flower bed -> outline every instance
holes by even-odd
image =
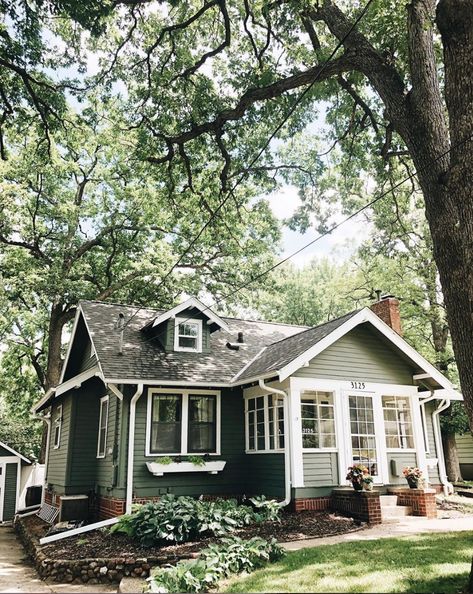
[[[64,582],[117,583],[125,576],[148,577],[151,568],[168,564],[176,564],[179,560],[197,557],[200,550],[220,540],[214,537],[198,541],[157,547],[142,547],[124,534],[112,533],[106,530],[98,530],[56,541],[47,545],[39,546],[39,540],[48,529],[48,525],[35,516],[30,516],[16,521],[16,529],[29,555],[32,559],[41,577]],[[352,519],[338,517],[330,513],[306,511],[298,513],[285,511],[281,515],[281,522],[266,522],[262,524],[251,525],[235,531],[235,535],[247,539],[257,536],[267,538],[275,537],[279,542],[290,541],[321,537],[349,532],[359,529],[359,525]]]

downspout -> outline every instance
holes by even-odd
[[[130,403],[129,426],[128,451],[127,468],[126,502],[126,506],[125,513],[130,514],[132,509],[133,485],[133,472],[134,444],[135,428],[136,408],[136,404],[143,392],[144,387],[144,383],[139,383]]]
[[[268,386],[264,383],[264,379],[259,379],[259,385],[261,389],[267,392],[279,395],[283,397],[284,409],[284,444],[285,446],[284,451],[285,473],[285,499],[279,503],[280,507],[286,507],[291,501],[291,463],[290,448],[289,429],[290,425],[289,420],[289,416],[288,397],[287,393],[281,390]]]
[[[448,480],[445,464],[443,447],[442,443],[439,418],[439,414],[445,410],[450,406],[450,398],[447,396],[432,414],[434,435],[434,438],[438,455],[439,474],[441,482],[443,486],[444,494],[446,496],[454,492],[453,485]]]
[[[45,467],[44,482],[42,486],[41,499],[41,506],[44,504],[46,491],[47,479],[48,468],[49,456],[50,440],[51,432],[51,416],[49,412],[48,415],[41,415],[37,413],[33,413],[35,417],[45,422],[47,426],[47,433],[46,446],[44,466]]]

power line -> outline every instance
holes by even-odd
[[[240,177],[236,181],[233,186],[194,238],[172,266],[160,281],[156,287],[156,292],[161,287],[170,276],[176,268],[182,261],[222,209],[238,187],[246,177],[252,168],[266,150],[274,138],[287,122],[298,106],[304,98],[311,90],[317,81],[323,73],[345,41],[364,17],[373,0],[368,0],[366,4],[340,41],[339,41],[327,60],[322,64],[320,69],[310,84],[298,96],[289,109],[285,116],[272,132],[266,141]],[[125,324],[125,329],[144,306],[140,306],[136,310]]]
[[[332,233],[344,224],[389,195],[395,190],[418,175],[419,171],[423,171],[428,169],[435,163],[453,150],[472,140],[473,140],[473,134],[445,151],[436,157],[431,163],[420,169],[416,170],[387,190],[371,200],[339,222],[309,242],[256,276],[252,278],[227,294],[216,300],[210,305],[205,307],[202,311],[202,313],[221,303],[242,290],[252,283],[262,278],[309,247],[321,240]],[[165,334],[164,332],[147,339],[145,342],[153,340]],[[193,318],[190,317],[180,323],[189,321]]]

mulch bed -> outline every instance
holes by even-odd
[[[97,558],[127,557],[140,558],[168,555],[185,556],[199,551],[218,539],[214,537],[182,544],[147,548],[142,547],[124,534],[110,533],[108,529],[100,529],[41,546],[42,552],[48,557],[54,559],[66,559],[75,560]],[[282,514],[281,523],[273,522],[249,526],[238,530],[233,533],[243,538],[250,538],[254,536],[265,538],[273,537],[282,542],[314,538],[346,533],[359,529],[361,523],[349,518],[344,518],[328,512],[305,511],[300,513],[286,512]],[[38,538],[44,536],[48,526],[41,520],[35,516],[31,516],[28,520],[28,529]]]

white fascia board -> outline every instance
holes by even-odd
[[[461,393],[456,390],[452,389],[453,390],[445,389],[434,389],[433,392],[429,391],[423,391],[418,393],[419,397],[425,399],[433,397],[434,398],[442,400],[446,399],[458,401],[463,401],[464,399]]]
[[[55,389],[54,388],[50,388],[40,400],[35,404],[32,406],[31,411],[35,414],[39,408],[41,408],[45,402],[46,403],[55,391]]]
[[[368,308],[364,308],[327,336],[277,372],[282,381],[293,374],[307,362],[311,360],[358,325],[369,322],[387,338],[402,352],[424,371],[428,373],[434,379],[444,388],[450,392],[454,391],[454,388],[450,381],[412,347],[400,336],[385,323],[373,312]]]
[[[233,383],[237,381],[237,380],[253,362],[259,358],[261,354],[265,351],[267,347],[265,346],[246,364],[236,373],[230,381],[230,383]]]
[[[98,366],[95,366],[90,369],[83,372],[77,375],[56,387],[55,392],[56,397],[74,388],[81,387],[82,383],[95,376],[101,377],[102,379],[102,374]]]
[[[214,313],[210,308],[194,297],[192,297],[187,300],[162,314],[155,319],[152,325],[154,327],[173,317],[189,308],[196,308],[206,315],[210,320],[226,331],[229,331],[229,328],[225,321]]]
[[[116,378],[104,378],[104,382],[108,384],[112,383],[117,385],[121,384],[132,385],[140,384],[158,386],[174,386],[181,387],[179,386],[190,387],[194,386],[203,387],[232,387],[232,384],[225,382],[215,382],[209,381],[205,382],[201,381],[192,381],[164,380],[159,378],[153,379],[138,379]]]
[[[31,461],[15,450],[3,442],[0,441],[0,447],[4,448],[5,449],[11,453],[16,457],[19,458],[25,462],[31,465]]]

